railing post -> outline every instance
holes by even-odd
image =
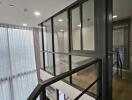
[[[43,88],[43,89],[40,96],[40,100],[46,100],[46,88]]]
[[[98,62],[97,73],[98,80],[97,85],[97,100],[102,100],[102,61],[101,60]]]

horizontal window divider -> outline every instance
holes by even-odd
[[[39,51],[42,52],[49,53],[58,54],[69,55],[74,56],[78,56],[91,57],[95,57],[95,52],[82,52],[84,53],[80,52],[69,52],[71,53],[58,52],[46,51],[47,50],[43,51]]]

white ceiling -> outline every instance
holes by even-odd
[[[113,0],[113,13],[114,15],[118,15],[119,20],[120,19],[132,16],[132,0]]]
[[[27,23],[29,27],[30,26],[36,27],[39,23],[51,16],[62,9],[69,5],[75,1],[77,0],[0,0],[0,23],[5,23],[17,25],[22,25],[23,23]],[[132,15],[132,0],[113,0],[113,11],[115,15],[118,15],[118,18],[122,18],[127,17]],[[32,13],[35,11],[39,11],[41,14],[41,16],[37,17]],[[29,10],[26,12],[24,12],[25,7],[26,8]],[[11,5],[16,5],[13,7],[9,6]]]
[[[22,25],[23,23],[27,23],[29,27],[30,26],[35,26],[35,27],[41,22],[51,16],[57,12],[61,10],[75,1],[77,0],[0,0],[0,23],[5,23],[17,25]],[[42,15],[38,17],[34,16],[33,12],[35,11],[39,11],[41,14]],[[24,12],[25,7],[26,8],[29,10],[26,12]],[[16,5],[13,7],[9,6],[11,5]]]

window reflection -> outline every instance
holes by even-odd
[[[83,21],[83,27],[82,31],[83,43],[83,50],[94,50],[95,49],[94,44],[94,39],[95,41],[94,34],[94,0],[89,0],[83,4],[83,9],[82,7],[83,16],[82,14],[83,18],[82,17]]]
[[[53,57],[52,53],[45,53],[45,65],[46,71],[47,71],[53,74]]]
[[[44,49],[50,51],[52,51],[52,33],[51,24],[51,20],[48,21],[43,24],[43,28],[44,40]]]
[[[68,27],[67,29],[68,25],[67,12],[65,12],[59,15],[54,18],[54,40],[55,48],[55,52],[68,52]]]
[[[81,39],[80,36],[81,38],[81,34],[80,31],[81,33],[81,28],[80,15],[80,10],[78,6],[77,8],[73,9],[72,12],[72,40],[73,44],[72,42],[73,46],[73,50],[81,50]]]

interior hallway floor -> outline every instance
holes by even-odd
[[[128,73],[130,74],[125,75],[127,74],[124,75],[123,73],[123,79],[120,78],[122,77],[117,77],[117,75],[114,75],[113,80],[113,100],[132,100],[132,73]],[[93,70],[88,71],[90,70],[86,70],[78,74],[73,77],[74,78],[73,80],[74,84],[75,84],[84,88],[88,87],[90,84],[91,83],[96,79],[96,73],[95,69],[91,69]],[[96,85],[92,87],[89,91],[90,91],[96,94]]]

